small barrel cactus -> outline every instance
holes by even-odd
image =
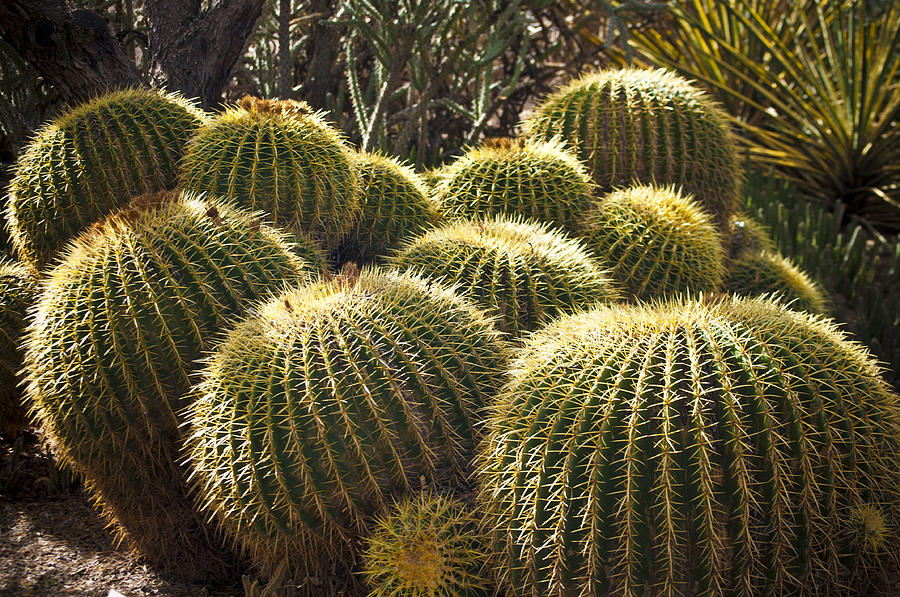
[[[480,467],[483,504],[492,514],[508,582],[518,595],[798,595],[811,586],[825,593],[847,581],[847,557],[861,541],[847,530],[847,522],[861,506],[877,504],[882,512],[898,512],[897,459],[900,454],[900,405],[867,351],[844,337],[827,319],[789,310],[773,301],[729,298],[703,302],[685,300],[661,305],[623,305],[601,308],[560,319],[530,337],[489,420],[489,437]],[[876,535],[878,524],[866,523]]]
[[[43,127],[20,154],[9,189],[9,202],[6,212],[12,243],[19,258],[42,269],[64,244],[88,226],[114,210],[125,206],[133,196],[175,188],[179,164],[189,138],[204,121],[203,113],[178,95],[143,89],[129,89],[109,93],[74,108]]]
[[[776,252],[776,245],[769,232],[764,226],[740,210],[731,215],[727,234],[730,245],[728,259],[734,259],[746,252],[753,252],[758,253],[763,251]]]
[[[491,577],[488,539],[481,530],[481,520],[472,508],[451,498],[421,494],[413,499],[405,499],[387,515],[382,516],[375,522],[372,533],[366,540],[366,550],[363,557],[365,574],[370,590],[369,597],[449,597],[487,595]]]
[[[83,474],[94,498],[128,544],[163,570],[186,579],[214,579],[226,576],[228,559],[190,495],[180,453],[184,409],[196,364],[217,336],[250,305],[279,291],[285,283],[305,281],[310,273],[308,264],[292,253],[282,234],[260,224],[259,220],[223,204],[174,191],[135,198],[126,209],[112,213],[73,241],[59,265],[45,275],[24,342],[27,391],[36,415],[68,464]]]
[[[736,258],[730,261],[722,285],[723,290],[743,296],[754,296],[769,294],[777,295],[792,308],[813,313],[826,313],[828,300],[825,293],[815,281],[787,258],[775,252],[761,251],[745,251]]]
[[[507,351],[489,317],[451,292],[409,275],[367,269],[290,291],[263,306],[224,337],[208,361],[189,413],[191,432],[186,445],[193,474],[205,504],[215,513],[223,530],[239,544],[264,575],[289,570],[289,578],[320,573],[354,557],[356,540],[370,529],[372,515],[382,513],[399,498],[419,489],[461,486],[469,474],[484,404],[498,389]]]
[[[497,215],[516,215],[553,224],[572,232],[589,207],[593,196],[593,184],[584,166],[557,141],[534,141],[501,138],[486,141],[483,146],[471,150],[446,168],[441,182],[434,189],[450,216],[476,218]]]
[[[737,201],[741,182],[740,165],[733,136],[729,129],[726,116],[700,88],[669,71],[627,68],[604,70],[584,76],[569,83],[545,99],[523,125],[525,137],[546,140],[558,137],[564,140],[585,164],[602,192],[634,184],[678,185],[693,196],[711,215],[719,227],[724,230]]]
[[[27,425],[25,409],[21,401],[21,393],[18,388],[22,357],[20,346],[20,336],[24,327],[26,311],[34,301],[36,291],[37,277],[35,270],[29,266],[0,257],[0,436],[11,437]]]
[[[303,102],[266,100],[246,96],[236,105],[229,108],[208,123],[192,139],[182,164],[181,185],[187,189],[207,192],[230,200],[243,207],[266,212],[275,224],[290,232],[307,234],[330,250],[350,227],[359,209],[359,184],[350,149],[342,141],[339,132]]]
[[[563,313],[569,313],[588,306],[595,302],[620,300],[620,293],[609,273],[601,268],[582,243],[549,226],[504,216],[496,216],[488,219],[472,221],[455,221],[411,240],[387,260],[391,266],[416,271],[434,281],[455,285],[457,290],[496,316],[501,329],[514,335],[536,328]]]
[[[720,236],[710,218],[688,197],[670,187],[634,186],[607,194],[595,201],[585,218],[580,234],[602,265],[610,269],[614,277],[633,299],[651,300],[679,294],[717,290],[724,271],[724,251]]]
[[[353,261],[361,264],[370,263],[382,256],[390,249],[395,248],[405,236],[415,235],[439,221],[443,214],[436,201],[432,199],[429,189],[413,169],[403,165],[393,158],[371,153],[360,153],[356,156],[356,165],[360,179],[362,206],[360,214],[338,251],[340,255],[339,262]]]

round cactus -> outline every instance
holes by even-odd
[[[390,503],[414,490],[459,486],[467,476],[476,445],[476,429],[484,403],[498,389],[506,351],[490,319],[452,293],[409,275],[364,269],[355,277],[345,276],[289,291],[237,326],[214,351],[204,371],[189,416],[192,430],[187,445],[194,478],[209,509],[265,575],[289,569],[291,577],[319,573],[337,563],[352,561],[355,541],[370,528],[372,515],[385,512]]]
[[[196,511],[180,458],[182,414],[196,364],[217,336],[250,305],[281,290],[283,284],[308,278],[308,264],[292,253],[280,233],[260,224],[259,220],[224,204],[173,191],[135,198],[128,208],[115,212],[74,240],[59,265],[45,276],[25,338],[24,369],[35,414],[67,462],[83,474],[96,502],[128,543],[161,569],[190,580],[225,576],[227,556],[221,552],[205,516]]]
[[[525,137],[547,140],[558,136],[564,140],[587,166],[595,182],[603,192],[634,184],[678,185],[693,196],[713,217],[719,227],[724,229],[737,200],[741,182],[739,162],[735,142],[727,124],[727,117],[704,92],[684,79],[668,71],[626,68],[604,70],[576,79],[549,96],[523,125]]]
[[[26,310],[33,303],[36,289],[37,279],[36,273],[31,267],[0,257],[0,436],[11,437],[27,425],[27,421],[18,386],[22,357],[20,346],[20,335],[24,327]]]
[[[767,229],[761,224],[741,211],[734,212],[729,220],[728,235],[730,241],[729,258],[734,259],[746,252],[776,252],[776,246]]]
[[[579,240],[572,239],[548,225],[529,222],[504,216],[475,221],[456,221],[411,240],[387,260],[391,266],[416,271],[432,280],[455,285],[457,290],[496,316],[501,329],[514,335],[536,328],[562,313],[569,313],[597,302],[619,300],[620,293],[608,273],[599,266]]]
[[[717,290],[724,272],[724,252],[721,239],[709,217],[688,197],[670,187],[635,186],[607,194],[595,201],[585,219],[580,234],[603,266],[610,268],[613,276],[631,297],[642,300],[650,300],[678,294]]]
[[[236,202],[239,206],[267,212],[276,225],[289,231],[308,234],[330,250],[350,227],[359,210],[359,184],[350,149],[345,146],[338,132],[304,102],[264,100],[247,96],[212,120],[194,136],[187,150],[182,166],[181,185],[187,189],[209,192]]]
[[[452,597],[486,594],[490,582],[488,540],[480,530],[480,521],[472,509],[453,499],[421,493],[417,498],[404,500],[388,515],[380,517],[376,522],[371,536],[366,539],[367,546],[363,559],[370,597]]]
[[[389,157],[370,153],[358,153],[356,162],[361,184],[362,208],[359,217],[339,249],[340,261],[354,261],[360,263],[370,263],[398,245],[404,236],[414,235],[438,222],[442,215],[437,202],[432,199],[429,190],[417,174],[410,168]]]
[[[483,502],[495,520],[497,545],[508,564],[507,579],[519,595],[721,595],[798,594],[813,586],[825,593],[841,584],[847,557],[857,538],[845,532],[848,520],[861,505],[878,504],[884,512],[897,511],[900,406],[867,351],[845,338],[829,321],[758,299],[720,299],[716,301],[604,307],[558,320],[529,338],[490,420],[488,440],[480,469]]]
[[[19,258],[42,268],[66,242],[103,216],[127,204],[133,196],[175,188],[179,163],[189,138],[204,121],[203,113],[179,96],[146,89],[130,89],[109,93],[76,107],[43,127],[19,156],[9,190],[9,202],[6,213],[12,243]]]
[[[813,313],[826,313],[827,300],[826,295],[819,285],[788,259],[775,252],[760,251],[746,251],[730,262],[722,286],[724,290],[743,296],[756,296],[766,294],[777,295],[794,309],[807,311]]]
[[[445,169],[442,180],[434,189],[449,215],[473,218],[497,215],[517,215],[553,224],[573,232],[589,207],[593,196],[593,185],[584,167],[557,141],[544,142],[501,138],[487,141],[482,147],[472,149]]]

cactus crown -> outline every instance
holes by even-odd
[[[238,107],[249,114],[256,114],[268,116],[279,116],[286,119],[308,116],[315,114],[314,110],[305,102],[292,100],[278,100],[258,98],[250,95],[244,95],[238,103]]]

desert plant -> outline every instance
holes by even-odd
[[[846,523],[861,506],[877,505],[889,518],[897,513],[898,400],[881,378],[872,356],[824,319],[758,299],[722,299],[702,302],[684,300],[666,304],[604,307],[561,319],[530,337],[490,418],[489,437],[480,469],[483,502],[496,519],[496,540],[509,583],[518,595],[792,594],[835,591],[847,581],[848,570],[871,565]]]
[[[628,295],[635,299],[647,300],[680,294],[717,290],[724,272],[724,251],[721,238],[709,217],[692,199],[671,187],[635,186],[606,194],[595,201],[584,219],[580,235],[593,251],[601,265],[610,269],[615,280],[622,285]]]
[[[247,97],[214,118],[192,138],[183,161],[180,181],[184,188],[224,197],[250,209],[265,211],[277,225],[291,232],[310,235],[327,248],[332,248],[350,227],[359,210],[359,184],[350,148],[345,145],[339,133],[305,103],[288,100],[276,101]]]
[[[706,93],[693,84],[669,71],[626,68],[601,70],[571,81],[546,98],[523,124],[524,136],[537,139],[561,138],[586,165],[601,192],[609,192],[615,188],[635,184],[679,185],[707,211],[723,230],[737,202],[741,182],[740,165],[727,117]]]
[[[189,415],[191,429],[186,446],[193,475],[204,502],[215,515],[223,530],[237,542],[263,574],[272,576],[287,566],[289,579],[352,563],[358,538],[372,527],[370,516],[385,511],[395,500],[412,491],[463,486],[471,465],[484,403],[497,389],[507,352],[490,318],[449,291],[409,275],[365,269],[285,292],[235,327],[214,350],[195,390]]]
[[[20,336],[24,327],[26,312],[34,299],[37,282],[37,274],[31,267],[0,257],[0,437],[12,437],[27,424],[27,420],[19,386],[22,355],[20,347]]]
[[[733,259],[747,251],[761,252],[766,251],[772,252],[776,251],[775,244],[767,228],[745,213],[744,209],[740,208],[730,217],[727,235],[729,240],[729,251],[728,258]]]
[[[722,282],[723,290],[743,296],[757,296],[767,294],[774,294],[794,308],[812,313],[826,313],[828,300],[820,286],[805,272],[796,266],[788,259],[776,252],[762,251],[746,251],[729,261],[727,271]]]
[[[188,139],[204,120],[202,113],[181,97],[152,90],[128,89],[109,93],[73,108],[41,128],[19,156],[10,186],[6,217],[12,243],[19,258],[41,268],[48,264],[59,249],[82,230],[105,215],[127,204],[132,196],[174,188],[180,160]]]
[[[514,215],[550,223],[573,232],[590,205],[594,189],[589,175],[582,164],[557,141],[531,141],[524,139],[488,139],[482,146],[471,149],[456,161],[447,166],[435,191],[450,216],[478,218],[503,214]]]
[[[617,301],[620,297],[619,289],[609,273],[602,268],[582,243],[549,226],[508,216],[495,217],[471,221],[459,220],[412,239],[387,259],[387,263],[394,267],[416,271],[434,281],[452,284],[463,294],[496,316],[501,329],[514,335],[539,327],[562,313],[569,313],[601,301]]]
[[[282,234],[261,224],[259,219],[222,203],[175,191],[137,197],[124,209],[113,213],[73,240],[59,265],[45,275],[25,337],[24,371],[33,412],[51,438],[63,461],[84,475],[92,497],[127,543],[164,571],[186,578],[220,578],[228,574],[227,557],[206,519],[193,505],[179,451],[183,408],[197,362],[225,326],[237,319],[249,305],[279,291],[285,283],[305,280],[311,266],[292,253]]]

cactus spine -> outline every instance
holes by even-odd
[[[194,507],[179,454],[182,416],[195,364],[224,326],[239,316],[248,305],[278,291],[286,282],[306,280],[307,264],[291,253],[281,234],[260,224],[258,220],[219,202],[202,201],[177,191],[135,198],[128,208],[109,215],[71,243],[64,259],[44,279],[24,341],[27,390],[37,416],[67,462],[84,475],[93,497],[129,544],[161,569],[189,579],[215,579],[225,575],[227,558],[205,520]]]
[[[416,271],[432,280],[455,285],[457,290],[496,316],[501,329],[514,335],[536,328],[562,313],[568,313],[600,301],[617,301],[620,297],[619,290],[606,271],[600,267],[580,241],[572,239],[548,225],[525,221],[506,216],[495,217],[476,221],[456,221],[411,240],[387,260],[391,266]]]
[[[827,299],[825,293],[817,283],[788,259],[775,252],[759,251],[746,251],[730,261],[722,286],[724,290],[743,296],[756,296],[766,294],[776,295],[795,309],[816,313],[827,313]]]
[[[12,261],[0,257],[0,436],[11,438],[26,425],[27,421],[18,386],[22,357],[20,346],[20,336],[25,324],[26,309],[33,303],[37,282],[37,274],[31,267]]]
[[[678,185],[696,198],[721,229],[725,228],[737,201],[741,177],[735,142],[729,130],[726,116],[703,91],[671,72],[627,68],[604,70],[576,79],[549,96],[523,125],[525,137],[537,139],[563,138],[585,164],[602,192],[634,184]]]
[[[335,129],[303,102],[263,100],[247,96],[203,127],[192,139],[183,161],[181,183],[184,188],[208,192],[231,200],[243,207],[266,212],[276,225],[290,232],[308,234],[330,250],[352,224],[359,209],[359,184],[351,153]]]
[[[865,350],[846,339],[829,321],[758,299],[732,299],[705,303],[688,301],[659,305],[605,307],[559,320],[530,337],[491,416],[488,441],[480,469],[484,504],[495,516],[498,544],[509,564],[508,581],[519,595],[563,595],[798,594],[811,587],[826,593],[847,580],[844,555],[854,541],[844,531],[847,519],[862,505],[879,504],[884,512],[897,511],[898,399],[879,376],[879,370]]]
[[[370,528],[372,514],[383,513],[392,502],[413,490],[459,486],[466,476],[476,443],[476,428],[484,403],[498,388],[506,350],[490,319],[452,293],[411,276],[365,268],[357,277],[347,276],[292,290],[260,308],[258,314],[243,321],[219,344],[207,364],[190,410],[191,433],[187,444],[193,475],[207,506],[265,575],[288,568],[291,576],[316,573],[353,558],[355,540]]]
[[[175,188],[179,161],[189,138],[204,121],[203,114],[181,97],[153,90],[129,89],[106,94],[73,109],[43,127],[19,156],[9,190],[10,198],[6,213],[12,243],[19,258],[41,268],[50,262],[57,250],[85,228],[105,215],[127,204],[132,196]]]

